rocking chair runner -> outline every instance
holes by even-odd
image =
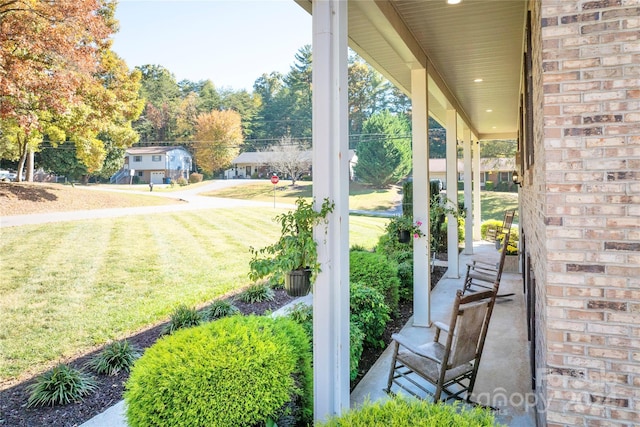
[[[497,286],[492,290],[463,296],[462,290],[457,290],[449,325],[435,321],[436,333],[433,342],[414,347],[406,337],[399,334],[393,334],[394,351],[386,392],[390,394],[393,383],[416,397],[423,398],[427,395],[432,395],[435,402],[453,399],[462,399],[461,395],[466,392],[466,401],[470,402],[471,394],[473,390],[491,315],[497,292]],[[444,345],[439,342],[441,330],[446,333],[446,341]],[[435,386],[436,391],[432,392],[420,378]]]

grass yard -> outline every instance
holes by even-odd
[[[370,210],[374,211],[387,210],[393,207],[394,201],[401,201],[400,187],[392,187],[388,189],[375,189],[354,183],[350,183],[349,210]],[[254,183],[246,184],[201,194],[206,196],[263,201],[272,201],[274,196],[274,185],[265,180]],[[312,198],[312,182],[298,181],[293,189],[288,180],[281,180],[276,186],[275,196],[277,202],[281,202],[285,199],[290,199],[292,203],[297,197]]]
[[[1,252],[6,254],[0,267],[0,311],[3,317],[0,332],[0,388],[40,372],[64,360],[89,351],[107,341],[127,336],[133,332],[165,320],[177,304],[201,305],[248,284],[249,246],[262,247],[276,240],[280,229],[272,218],[279,212],[271,208],[223,209],[69,222],[2,229]],[[386,219],[355,216],[350,218],[350,243],[373,247],[384,230]]]
[[[492,219],[502,221],[504,217],[504,211],[518,208],[518,194],[516,193],[486,191],[481,191],[481,218],[483,222]],[[516,216],[515,223],[519,223]]]

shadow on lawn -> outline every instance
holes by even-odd
[[[4,183],[0,183],[0,197],[5,197],[9,199],[16,198],[22,200],[26,200],[36,202],[49,202],[57,200],[59,198],[51,188],[39,188],[32,185],[28,185],[17,183]]]

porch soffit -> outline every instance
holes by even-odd
[[[527,2],[523,0],[463,0],[459,5],[448,5],[445,0],[367,0],[350,0],[349,5],[349,46],[393,83],[410,96],[412,68],[427,67],[430,75],[429,111],[432,116],[443,124],[447,108],[456,108],[467,125],[478,138],[515,138],[517,134],[519,99]],[[312,3],[308,0],[294,0],[310,13]],[[473,81],[477,78],[483,78],[481,84]]]

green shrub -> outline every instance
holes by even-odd
[[[364,335],[364,344],[371,347],[384,347],[384,342],[381,338],[390,319],[389,312],[389,308],[385,302],[384,297],[378,290],[359,283],[350,283],[350,304],[351,322],[358,325]]]
[[[208,320],[216,320],[225,317],[240,313],[239,312],[239,309],[234,305],[230,302],[225,300],[217,300],[210,305],[205,311],[205,318]]]
[[[490,180],[486,180],[488,181],[485,181],[485,191],[493,191],[494,189],[494,182]]]
[[[62,405],[79,401],[97,388],[97,384],[93,378],[82,371],[63,364],[55,367],[39,376],[34,383],[29,386],[28,390],[30,394],[27,404],[28,407],[37,406],[47,406]]]
[[[350,380],[353,381],[357,376],[359,363],[362,355],[363,349],[364,334],[358,325],[354,322],[350,322]],[[313,335],[313,307],[304,303],[297,303],[289,310],[287,315],[294,321],[303,327],[308,336],[310,341],[312,341]]]
[[[399,296],[400,300],[407,301],[413,301],[413,259],[405,261],[398,264],[398,277],[400,281],[399,290]]]
[[[353,251],[350,254],[350,282],[358,282],[378,290],[385,297],[385,302],[393,314],[397,311],[399,296],[399,279],[397,275],[397,267],[394,261],[388,259],[384,255],[377,253]]]
[[[189,183],[198,183],[203,181],[203,175],[199,173],[191,173],[189,176]]]
[[[182,304],[174,310],[168,323],[163,327],[162,334],[171,334],[180,329],[187,328],[199,325],[203,321],[202,316],[195,308],[187,307],[186,305]]]
[[[363,345],[365,337],[364,333],[359,327],[356,323],[350,322],[350,380],[352,381],[356,379],[358,375],[358,368],[360,360],[362,355],[363,349]]]
[[[490,219],[485,221],[481,223],[481,238],[485,240],[486,240],[487,234],[487,229],[491,227],[496,228],[496,229],[501,227],[502,225],[502,221],[493,219]]]
[[[287,315],[295,322],[303,327],[308,336],[311,341],[313,337],[313,307],[307,304],[303,303],[295,303],[292,308],[287,311]]]
[[[128,372],[137,358],[141,356],[141,350],[131,344],[126,340],[113,342],[109,344],[97,355],[88,362],[87,366],[92,369],[97,373],[103,375],[116,375],[122,371]]]
[[[251,285],[238,295],[238,299],[243,302],[248,303],[253,303],[265,301],[271,301],[275,299],[275,294],[272,288],[266,283],[257,283]]]
[[[439,403],[435,404],[427,401],[404,397],[399,395],[383,402],[367,402],[357,409],[349,411],[338,417],[331,418],[327,422],[316,424],[316,427],[358,427],[381,426],[400,426],[423,427],[444,426],[467,427],[494,426],[494,416],[489,409],[478,407],[470,408],[457,401],[452,404]]]
[[[178,331],[157,341],[136,363],[127,382],[124,395],[128,426],[253,426],[264,425],[270,418],[282,427],[292,418],[301,425],[311,421],[313,408],[312,386],[311,349],[309,339],[300,326],[286,317],[253,316],[228,317],[193,328]]]

